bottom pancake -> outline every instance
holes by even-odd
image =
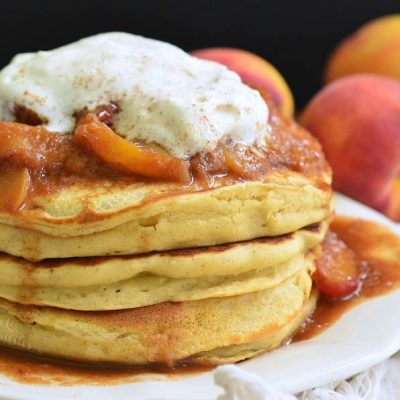
[[[304,305],[300,313],[286,325],[280,329],[276,331],[275,335],[269,335],[260,340],[239,345],[234,345],[217,348],[213,350],[195,355],[188,362],[192,361],[194,364],[205,365],[215,365],[229,363],[233,363],[251,358],[261,353],[275,349],[277,347],[288,338],[292,337],[299,327],[314,311],[316,307],[318,298],[318,292],[315,288],[311,293],[309,300]]]
[[[0,343],[6,345],[33,352],[61,358],[87,362],[114,363],[137,365],[160,364],[172,365],[188,358],[197,363],[208,363],[217,364],[245,359],[260,352],[273,349],[294,332],[315,306],[315,295],[310,297],[312,285],[309,267],[305,267],[276,287],[248,294],[223,298],[215,298],[177,303],[164,303],[156,305],[126,310],[93,312],[64,310],[55,308],[22,305],[0,299],[0,320],[1,330]]]

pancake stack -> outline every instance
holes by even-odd
[[[242,360],[274,348],[290,337],[315,307],[318,291],[313,290],[312,275],[332,214],[331,172],[317,140],[296,124],[279,116],[270,100],[244,84],[236,74],[219,64],[196,59],[171,45],[125,33],[108,33],[85,39],[52,51],[18,55],[0,73],[0,344],[48,356],[90,363],[111,363],[146,366],[156,364],[172,366],[178,363],[218,364]]]
[[[323,238],[327,230],[332,210],[331,175],[318,143],[300,127],[273,114],[271,118],[272,140],[283,154],[291,152],[287,162],[272,170],[261,180],[217,181],[208,189],[195,181],[188,186],[150,181],[117,182],[106,178],[93,182],[76,180],[71,184],[53,191],[35,194],[21,213],[0,212],[0,316],[2,344],[37,353],[76,361],[138,365],[164,364],[170,366],[183,362],[218,364],[243,360],[278,346],[294,332],[316,306],[317,293],[312,287],[312,275]],[[299,160],[293,164],[293,153]]]

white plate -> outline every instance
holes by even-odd
[[[293,344],[239,364],[246,371],[258,373],[266,382],[273,383],[276,387],[293,393],[324,384],[332,380],[343,379],[375,364],[390,356],[400,349],[400,289],[386,296],[375,298],[352,309],[324,333],[310,340]],[[161,399],[182,400],[193,399],[197,400],[214,399],[222,392],[214,385],[212,372],[188,378],[172,381],[145,382],[106,387],[86,386],[64,387],[43,387],[17,384],[0,376],[0,399],[27,400],[84,400],[151,400]],[[399,228],[380,214],[341,195],[336,195],[336,213],[378,221],[384,223],[400,233]]]

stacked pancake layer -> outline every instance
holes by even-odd
[[[300,174],[271,174],[262,182],[246,182],[205,189],[195,183],[185,188],[180,185],[143,182],[124,185],[105,180],[98,184],[85,182],[72,185],[54,193],[35,196],[22,215],[17,215],[0,212],[0,251],[34,261],[51,258],[85,257],[109,255],[128,255],[176,249],[209,246],[250,240],[255,238],[277,236],[291,232],[326,219],[331,213],[330,171],[321,171],[322,179],[328,187],[319,187],[310,179]]]
[[[314,262],[328,227],[331,208],[331,193],[293,179],[285,184],[242,183],[200,192],[163,193],[160,189],[156,198],[149,194],[150,186],[124,188],[109,195],[102,191],[76,197],[69,188],[45,199],[36,197],[37,207],[24,211],[30,217],[10,219],[10,215],[4,215],[0,231],[0,245],[4,252],[0,257],[0,323],[4,328],[0,339],[3,344],[47,355],[86,362],[119,363],[135,365],[160,364],[170,365],[182,361],[217,364],[245,359],[277,346],[294,332],[314,308],[317,295],[312,289],[311,275],[315,268]],[[104,207],[95,214],[94,207]]]

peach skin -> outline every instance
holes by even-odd
[[[250,52],[244,50],[232,48],[208,48],[192,51],[191,54],[199,58],[210,60],[223,64],[236,73],[241,77],[242,81],[252,87],[261,91],[266,90],[269,94],[272,100],[282,114],[288,117],[292,117],[294,110],[294,103],[293,96],[286,82],[280,73],[272,65],[262,58]]]
[[[385,75],[393,78],[400,79],[400,13],[379,18],[368,23],[346,39],[338,46],[329,59],[325,71],[325,81],[329,82],[346,75],[358,73],[371,73]]]
[[[386,214],[396,221],[400,221],[400,82],[383,76],[368,74],[358,74],[339,79],[322,89],[307,105],[300,122],[319,139],[324,149],[327,158],[333,169],[333,184],[334,188]]]

